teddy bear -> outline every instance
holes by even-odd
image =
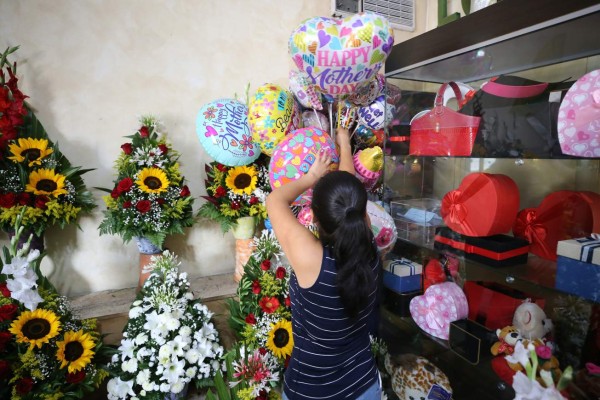
[[[518,306],[513,315],[513,324],[517,329],[523,339],[531,340],[542,339],[552,330],[552,322],[546,315],[541,307],[528,299]]]
[[[388,353],[385,358],[385,367],[391,378],[391,383],[394,393],[398,396],[400,400],[427,400],[430,390],[444,391],[451,397],[452,391],[449,379],[441,370],[427,359],[423,357],[412,354],[404,354],[392,356]]]
[[[496,331],[499,340],[492,345],[491,349],[491,353],[495,356],[501,354],[506,354],[511,355],[514,351],[514,347],[518,341],[522,339],[521,335],[515,326],[510,325]]]

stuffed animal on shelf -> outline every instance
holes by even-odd
[[[527,299],[527,300],[517,307],[513,316],[513,324],[517,329],[523,339],[533,340],[538,339],[543,339],[553,328],[552,322],[546,315],[541,307]]]
[[[388,353],[385,358],[385,367],[391,378],[391,383],[394,393],[398,396],[400,400],[426,399],[431,389],[447,392],[451,397],[452,391],[449,380],[443,372],[426,358],[412,354],[404,354],[392,356]]]
[[[512,326],[507,326],[501,329],[497,329],[496,333],[498,337],[498,341],[493,344],[491,348],[491,353],[495,356],[502,354],[506,354],[511,355],[514,351],[514,347],[518,341],[522,339],[520,334],[516,327],[511,325]]]

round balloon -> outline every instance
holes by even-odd
[[[337,169],[339,158],[332,138],[324,131],[315,127],[306,127],[294,131],[285,137],[275,148],[270,159],[269,170],[269,179],[272,190],[285,184],[298,179],[308,171],[315,160],[317,155],[320,150],[330,151],[333,156],[331,170]],[[297,205],[304,205],[309,204],[312,198],[312,189],[309,189],[298,197],[292,204]]]
[[[393,32],[387,19],[375,13],[365,12],[341,20],[327,17],[318,17],[309,19],[300,24],[292,33],[288,42],[289,53],[299,70],[306,72],[312,81],[316,85],[324,92],[335,97],[346,96],[353,93],[363,84],[374,78],[383,65],[392,48],[394,41]]]
[[[329,123],[328,119],[324,114],[317,112],[313,110],[311,111],[307,110],[302,113],[302,119],[304,127],[314,126],[319,128],[325,131],[329,131]]]
[[[218,99],[203,106],[197,114],[196,125],[197,135],[203,147],[213,159],[222,164],[229,166],[238,166],[250,164],[258,158],[261,152],[257,144],[253,142],[247,119],[248,109],[244,104],[234,99]]]
[[[380,252],[384,253],[391,250],[394,246],[397,239],[397,230],[393,219],[387,211],[380,205],[372,201],[367,201],[367,213],[369,216],[371,224],[371,229],[375,238],[375,241]]]
[[[384,137],[385,134],[383,130],[374,130],[364,125],[358,124],[354,132],[353,136],[355,143],[358,148],[364,148],[376,146],[382,146]]]
[[[265,84],[257,89],[256,93],[251,98],[249,104],[248,117],[248,121],[253,140],[260,146],[262,152],[270,157],[276,144],[288,133],[297,128],[297,124],[300,120],[299,110],[295,104],[292,94],[288,91],[275,84]]]
[[[377,98],[374,102],[369,105],[358,109],[358,117],[359,123],[371,129],[375,130],[383,128],[384,126],[386,114],[386,103],[385,96],[383,95]],[[391,107],[387,111],[392,112]]]
[[[348,101],[358,106],[367,106],[373,102],[377,98],[382,94],[382,91],[385,86],[385,79],[382,74],[378,74],[378,75],[372,78],[371,80],[357,88],[355,92],[348,97]]]
[[[302,106],[306,108],[312,108],[318,110],[322,110],[321,94],[315,90],[315,87],[312,81],[305,72],[295,71],[290,71],[289,78],[289,86],[291,91]]]

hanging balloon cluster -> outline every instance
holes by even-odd
[[[385,18],[375,13],[366,12],[343,19],[318,17],[306,20],[293,30],[288,43],[289,53],[298,69],[289,72],[289,91],[275,84],[266,84],[258,88],[246,106],[237,100],[221,99],[203,106],[198,115],[197,133],[202,144],[211,157],[223,164],[232,166],[252,163],[261,152],[269,157],[269,181],[273,189],[299,178],[308,171],[320,149],[330,149],[334,155],[332,170],[336,169],[339,160],[335,146],[335,128],[342,127],[351,131],[356,174],[370,192],[377,188],[383,167],[383,153],[384,127],[392,119],[401,94],[398,88],[385,82],[384,76],[379,73],[394,44],[393,32]],[[310,214],[311,189],[297,198],[293,204],[302,207],[298,220],[309,226],[313,223]]]

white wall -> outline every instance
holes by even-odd
[[[181,153],[182,168],[196,201],[194,209],[198,209],[204,194],[204,163],[211,161],[199,143],[195,131],[195,115],[203,104],[222,97],[242,96],[249,82],[251,92],[264,83],[271,82],[286,86],[288,73],[293,66],[287,52],[287,41],[292,30],[306,18],[331,15],[330,0],[45,0],[0,0],[0,50],[17,45],[22,47],[10,60],[17,61],[21,87],[53,141],[57,142],[72,164],[96,170],[84,175],[87,186],[92,189],[99,207],[92,214],[81,219],[80,228],[50,229],[46,235],[47,256],[42,268],[63,294],[73,295],[134,286],[137,282],[138,251],[134,243],[124,245],[119,236],[99,236],[97,228],[102,218],[102,192],[92,188],[111,186],[114,172],[113,163],[120,151],[120,146],[138,127],[137,118],[143,114],[154,114],[163,121],[170,140]],[[218,225],[203,222],[188,230],[186,234],[168,238],[166,245],[180,256],[184,269],[194,277],[233,272],[234,243],[231,234],[223,236]],[[424,30],[427,2],[417,0],[417,29],[416,33],[396,32],[396,43]]]

